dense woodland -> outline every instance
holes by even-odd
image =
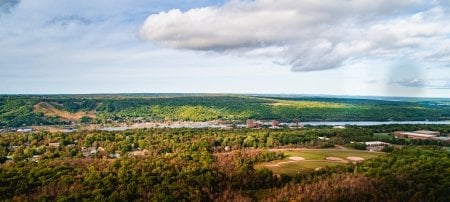
[[[213,129],[143,129],[114,132],[100,131],[79,131],[71,133],[50,133],[45,131],[30,133],[5,133],[0,135],[0,197],[5,200],[14,200],[71,201],[75,200],[156,201],[184,200],[188,201],[233,200],[251,201],[258,200],[272,200],[369,201],[406,201],[410,200],[423,201],[450,201],[450,152],[443,148],[449,144],[433,141],[396,139],[389,135],[377,135],[395,129],[380,125],[379,127],[349,127],[345,129],[335,129],[328,127],[315,127],[300,129],[233,129],[229,130]],[[295,176],[275,175],[269,169],[254,169],[255,163],[284,158],[283,152],[269,152],[266,148],[292,148],[296,147],[325,148],[368,140],[379,140],[396,143],[386,156],[355,164],[322,169],[316,172],[299,174]],[[449,131],[449,126],[430,126],[442,132]],[[95,148],[97,152],[84,154],[85,148]],[[109,155],[117,153],[121,154],[120,159]],[[318,137],[329,137],[328,141],[319,140]]]
[[[70,113],[89,112],[93,113],[96,117],[80,117],[76,122],[105,124],[115,122],[152,121],[162,122],[167,121],[199,121],[220,120],[228,122],[242,122],[249,118],[264,120],[277,120],[285,122],[308,121],[396,121],[450,120],[450,101],[439,99],[427,99],[393,101],[364,99],[309,97],[292,98],[243,96],[231,95],[185,95],[169,94],[153,95],[69,95],[39,96],[0,96],[0,127],[16,127],[34,125],[68,124],[74,122],[73,120],[66,120],[55,114],[46,114],[36,109],[37,104],[44,103],[61,111]]]
[[[26,201],[77,201],[81,200],[94,201],[110,200],[119,201],[224,201],[231,200],[252,201],[259,200],[380,201],[449,201],[450,185],[450,142],[393,138],[392,131],[435,130],[446,136],[450,131],[450,125],[388,125],[363,127],[349,126],[343,129],[321,126],[307,126],[301,129],[240,129],[236,128],[224,129],[155,128],[120,131],[99,131],[82,129],[70,133],[35,131],[31,133],[3,132],[0,136],[0,195],[2,200]],[[0,128],[81,123],[107,124],[125,122],[150,121],[154,122],[219,120],[229,123],[241,123],[250,118],[261,120],[277,120],[286,122],[305,121],[327,121],[448,120],[450,116],[450,102],[446,100],[409,100],[393,101],[365,99],[294,97],[289,98],[224,95],[66,95],[44,96],[0,96]],[[328,167],[315,172],[299,173],[294,176],[274,173],[266,168],[254,169],[258,163],[286,158],[282,151],[270,152],[269,148],[332,148],[337,145],[355,149],[366,149],[365,141],[382,141],[393,145],[382,148],[386,155],[359,163]]]

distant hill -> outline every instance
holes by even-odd
[[[288,122],[299,121],[417,121],[429,120],[431,121],[450,120],[450,99],[424,99],[420,98],[390,99],[349,98],[316,96],[310,97],[305,96],[257,95],[192,94],[99,94],[97,95],[8,95],[0,96],[0,127],[15,127],[27,125],[58,124],[73,122],[78,122],[84,117],[93,123],[99,123],[145,121],[199,121],[220,120],[228,122],[242,122],[250,118],[264,120],[276,120]]]

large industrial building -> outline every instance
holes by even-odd
[[[450,139],[447,137],[438,137],[440,134],[440,132],[436,131],[419,130],[419,131],[410,132],[402,131],[398,131],[394,132],[394,136],[397,138],[406,138],[413,139],[432,140],[436,140],[447,141]]]

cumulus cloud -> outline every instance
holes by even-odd
[[[293,71],[311,71],[337,68],[349,63],[356,62],[370,58],[378,58],[398,60],[412,58],[416,60],[439,62],[444,66],[450,64],[450,30],[449,5],[446,1],[432,0],[377,0],[325,0],[321,1],[311,0],[256,0],[252,1],[242,0],[231,0],[221,6],[202,7],[183,11],[175,9],[150,15],[143,25],[140,31],[140,36],[145,39],[161,45],[179,49],[222,52],[246,56],[271,56],[276,63],[291,66]]]

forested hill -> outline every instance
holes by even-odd
[[[429,100],[413,99],[398,101],[394,101],[370,99],[312,97],[272,97],[233,95],[184,94],[119,94],[115,95],[32,95],[0,96],[0,127],[15,127],[29,125],[54,124],[63,124],[76,122],[97,123],[145,121],[199,121],[220,120],[232,122],[242,122],[249,118],[264,120],[276,120],[288,122],[297,121],[395,121],[450,120],[450,99]]]

